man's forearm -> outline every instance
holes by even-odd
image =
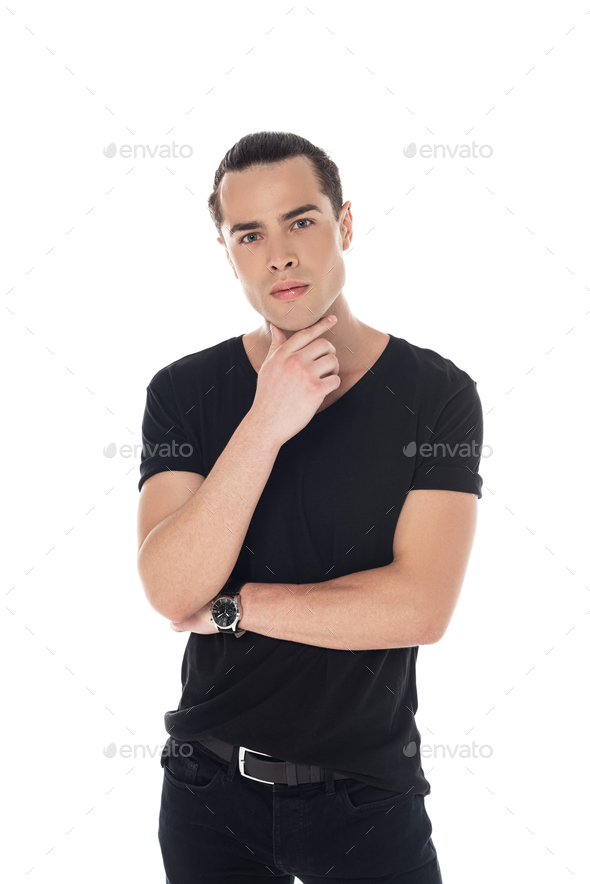
[[[206,479],[189,501],[155,527],[145,540],[138,555],[138,570],[150,603],[160,613],[172,621],[182,621],[216,595],[231,573],[243,544],[253,513],[271,472],[281,446],[271,439],[255,413],[251,410],[240,423]]]
[[[386,566],[354,573],[316,584],[286,584],[246,583],[241,590],[243,613],[239,626],[245,630],[280,639],[326,648],[352,651],[370,649],[408,647],[432,642],[428,613],[420,607],[417,589],[403,574],[394,561]]]

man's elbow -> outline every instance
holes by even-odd
[[[154,602],[146,592],[146,595],[151,606],[154,610],[168,621],[179,623],[188,618],[185,614],[183,610],[181,613],[178,609],[169,606],[164,600],[164,604],[159,600]]]
[[[431,605],[427,606],[414,604],[413,608],[412,625],[412,637],[419,639],[415,643],[419,645],[429,645],[437,643],[443,637],[447,624],[443,624],[440,618],[434,617]]]
[[[431,645],[436,643],[440,641],[444,633],[433,631],[425,634],[420,642],[421,645]]]
[[[181,622],[184,618],[184,610],[180,610],[173,602],[170,598],[168,594],[155,593],[150,590],[142,580],[143,587],[145,596],[151,607],[159,614],[166,619],[172,622]]]
[[[159,580],[153,569],[147,567],[145,559],[141,560],[138,555],[137,569],[141,584],[148,602],[155,611],[167,620],[179,622],[186,618],[186,606],[179,594],[174,592],[169,580]]]
[[[419,644],[428,644],[429,645],[437,643],[442,639],[446,631],[448,624],[443,624],[439,622],[431,623],[422,631],[423,639]]]

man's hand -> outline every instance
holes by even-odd
[[[258,415],[267,434],[278,442],[281,446],[304,428],[314,416],[326,396],[340,387],[339,364],[334,346],[327,338],[319,336],[324,332],[331,331],[338,319],[335,314],[329,314],[308,327],[295,331],[288,340],[283,330],[271,325],[272,341],[266,357],[258,373],[255,395],[250,414]]]
[[[188,618],[181,622],[170,622],[170,626],[174,631],[181,632],[188,631],[195,632],[202,635],[218,633],[218,629],[213,622],[211,615],[211,605],[212,599],[208,603]]]

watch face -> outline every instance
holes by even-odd
[[[215,601],[212,611],[214,621],[217,626],[224,628],[230,627],[233,624],[237,614],[236,604],[232,599],[226,598],[220,598]]]

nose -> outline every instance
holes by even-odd
[[[270,272],[274,273],[278,271],[280,272],[285,269],[292,267],[294,262],[291,260],[288,261],[278,262],[268,264],[267,266]]]
[[[292,259],[290,260],[285,259],[284,261],[274,260],[276,261],[266,264],[271,273],[276,273],[278,269],[278,271],[284,270],[288,267],[293,267],[295,262]]]
[[[268,257],[268,261],[267,266],[271,273],[283,272],[287,269],[293,270],[298,264],[296,256],[294,252],[293,245],[286,237],[273,237],[269,235],[267,239]]]

